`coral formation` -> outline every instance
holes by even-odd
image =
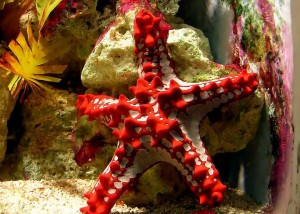
[[[121,16],[114,22],[110,25],[109,29],[105,35],[99,39],[93,51],[87,60],[81,74],[81,78],[84,85],[89,88],[100,89],[111,89],[118,90],[126,88],[134,83],[138,76],[135,67],[133,48],[134,49],[132,33],[130,29],[132,29],[132,22],[134,14],[131,13],[125,17]]]
[[[118,146],[110,163],[101,175],[93,191],[87,194],[88,206],[80,210],[85,213],[108,213],[121,194],[132,185],[137,178],[153,165],[159,162],[168,162],[174,165],[182,174],[189,187],[199,198],[199,203],[212,206],[219,203],[223,200],[223,193],[226,188],[220,181],[218,173],[206,151],[199,135],[199,123],[207,113],[224,104],[238,100],[248,96],[255,90],[258,84],[255,74],[237,70],[236,74],[210,81],[198,83],[187,83],[177,78],[174,66],[170,59],[166,42],[168,36],[168,32],[171,28],[162,18],[158,12],[150,12],[144,8],[154,11],[147,2],[131,1],[121,1],[120,14],[127,12],[137,5],[141,9],[136,15],[134,22],[134,34],[135,44],[134,51],[137,56],[137,63],[140,77],[137,81],[137,85],[129,88],[135,97],[130,100],[123,95],[117,99],[104,95],[94,95],[90,94],[78,96],[77,106],[81,115],[88,115],[90,120],[97,120],[113,129],[113,133],[119,141]]]
[[[20,19],[20,23],[22,31],[27,30],[23,28],[25,27],[29,18],[34,32],[40,32],[43,38],[41,42],[46,49],[56,49],[57,58],[54,61],[63,64],[67,64],[68,66],[64,72],[64,76],[67,74],[74,73],[78,76],[82,68],[84,62],[92,50],[94,45],[101,30],[102,22],[110,18],[102,18],[100,21],[100,13],[96,10],[97,2],[92,0],[84,1],[77,1],[77,2],[70,0],[62,0],[53,10],[48,17],[40,31],[41,26],[38,14],[35,7],[32,7],[23,14]],[[111,14],[105,15],[110,17]]]
[[[77,9],[75,14],[70,14],[71,8],[61,6],[67,1],[49,1],[17,0],[12,3],[7,5],[0,13],[0,36],[2,42],[6,40],[9,45],[2,49],[0,53],[0,74],[13,95],[13,99],[17,99],[20,92],[23,94],[19,98],[22,102],[26,102],[26,97],[32,90],[40,92],[39,95],[45,96],[45,91],[40,89],[45,89],[49,92],[49,85],[45,82],[58,82],[64,77],[63,88],[69,87],[66,83],[73,86],[80,81],[74,81],[74,76],[79,77],[81,67],[97,38],[98,32],[98,20],[99,14],[96,10],[96,1],[89,1],[81,2],[73,6]],[[39,168],[43,168],[43,165],[38,158],[43,159],[41,155],[34,159],[40,164]],[[37,172],[33,177],[45,177],[41,173]],[[50,103],[42,98],[41,103]],[[60,130],[51,130],[55,133],[60,133]],[[3,139],[6,139],[6,132],[3,132]],[[76,44],[76,48],[69,48],[74,46],[69,43]],[[5,150],[0,150],[4,156]],[[58,20],[54,26],[54,19]],[[81,84],[74,86],[80,88]],[[71,75],[72,81],[68,80]],[[26,116],[24,120],[29,120]],[[3,149],[7,145],[3,144]],[[72,155],[71,148],[69,154]],[[55,87],[60,86],[56,83]],[[75,89],[67,88],[72,91]],[[69,160],[72,161],[71,155]],[[31,134],[32,136],[38,132]],[[82,4],[86,5],[83,8]],[[69,16],[65,17],[66,13]],[[13,109],[13,104],[10,108]],[[68,63],[68,68],[66,69]]]
[[[92,50],[98,36],[100,23],[99,18],[99,13],[96,9],[97,1],[91,0],[82,1],[66,0],[62,0],[58,7],[53,10],[53,13],[50,14],[49,18],[45,24],[43,34],[49,38],[46,39],[56,42],[60,40],[65,41],[61,45],[61,49],[66,49],[68,50],[66,54],[69,57],[61,57],[61,60],[65,60],[72,69],[76,68],[79,66],[75,63],[85,61],[89,54]],[[72,48],[70,48],[70,44],[72,44]]]

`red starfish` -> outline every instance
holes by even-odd
[[[199,199],[199,203],[211,206],[218,204],[223,201],[223,195],[226,188],[219,179],[219,174],[205,148],[199,136],[199,123],[207,113],[224,104],[241,99],[251,94],[257,86],[256,74],[242,71],[236,75],[232,75],[214,80],[200,83],[187,83],[178,79],[173,64],[170,59],[166,42],[168,35],[168,31],[171,27],[163,21],[161,16],[157,17],[147,10],[141,9],[136,15],[134,22],[135,53],[137,57],[137,63],[141,77],[137,81],[137,85],[130,88],[135,98],[129,100],[125,95],[120,95],[119,99],[103,95],[79,95],[76,104],[80,114],[89,116],[90,120],[96,120],[112,129],[114,135],[118,140],[118,146],[110,163],[100,176],[93,190],[85,195],[88,199],[88,206],[80,209],[84,213],[95,213],[100,214],[109,213],[116,201],[137,179],[141,175],[148,169],[159,162],[168,162],[175,166],[181,173],[184,180],[189,186],[191,190]]]

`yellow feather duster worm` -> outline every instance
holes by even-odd
[[[53,82],[59,82],[61,79],[49,75],[53,74],[57,75],[62,73],[65,69],[67,65],[52,65],[46,64],[55,58],[57,50],[54,48],[48,49],[44,48],[41,44],[36,41],[33,35],[31,27],[29,20],[27,26],[27,30],[28,42],[21,31],[17,38],[9,43],[9,47],[15,56],[16,57],[12,56],[9,52],[5,52],[0,60],[0,67],[7,71],[7,75],[14,74],[8,86],[9,90],[15,98],[23,88],[27,85],[29,85],[33,91],[42,89],[49,90],[49,89],[42,81]]]

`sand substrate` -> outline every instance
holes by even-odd
[[[17,181],[8,181],[0,182],[0,214],[75,214],[80,213],[79,208],[86,205],[86,200],[83,196],[83,194],[91,189],[95,182],[91,180],[70,179],[66,180],[44,181],[23,180]],[[166,201],[158,205],[150,205],[146,207],[136,207],[127,205],[119,201],[112,210],[112,213],[143,213],[166,214],[196,214],[204,208],[197,205],[197,199],[192,194],[188,194],[185,197],[174,200]],[[264,213],[261,206],[258,205],[249,198],[238,191],[229,189],[226,194],[224,203],[220,207],[212,209],[217,213],[235,214],[238,213],[247,214]]]

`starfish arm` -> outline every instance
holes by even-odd
[[[177,84],[182,92],[183,99],[187,102],[193,101],[193,104],[202,104],[208,101],[213,101],[211,102],[226,104],[226,103],[240,100],[252,94],[256,89],[258,85],[258,82],[256,73],[248,73],[244,70],[235,75],[229,75],[225,77],[216,79],[209,81],[197,83],[186,83],[182,81],[171,80],[171,84],[176,87]]]
[[[219,178],[219,174],[205,148],[201,140],[195,142],[191,141],[181,130],[179,131],[172,131],[173,138],[169,139],[172,147],[169,152],[173,158],[177,159],[178,163],[176,166],[181,173],[184,181],[185,181],[193,193],[198,197],[200,205],[204,205],[213,206],[221,203],[224,199],[224,193],[226,189],[226,186],[222,184]]]
[[[182,129],[180,122],[176,120],[171,120],[166,118],[160,119],[162,123],[156,123],[156,127],[150,129],[155,130],[152,134],[151,138],[151,147],[160,153],[157,159],[154,154],[148,157],[145,153],[143,156],[145,158],[139,161],[142,162],[149,159],[153,161],[160,162],[160,161],[167,162],[175,166],[182,174],[183,178],[190,188],[193,193],[199,198],[199,202],[202,206],[205,204],[211,206],[221,203],[224,198],[224,191],[226,190],[226,186],[222,184],[219,178],[219,174],[205,148],[200,138],[199,139],[195,138],[193,142],[189,135],[186,135]],[[143,146],[148,141],[141,140]],[[146,151],[152,151],[149,147]]]
[[[114,109],[119,100],[109,96],[103,95],[86,94],[84,95],[79,95],[75,105],[77,108],[80,116],[87,115],[89,118],[89,120],[98,120],[100,124],[105,124],[103,125],[109,126],[110,121],[112,120]]]
[[[107,167],[98,178],[97,182],[92,191],[84,195],[88,198],[88,206],[81,208],[81,212],[88,214],[105,214],[109,213],[114,204],[119,198],[145,171],[157,163],[171,158],[170,154],[159,148],[154,148],[150,146],[151,137],[147,136],[141,136],[142,141],[139,145],[143,147],[142,149],[137,149],[137,144],[128,140],[124,143],[119,142],[118,146],[111,161]]]
[[[255,73],[248,73],[244,71],[239,72],[239,74],[200,83],[187,83],[179,79],[174,68],[174,64],[171,60],[168,49],[167,44],[168,31],[172,28],[163,21],[161,17],[156,17],[148,11],[142,9],[136,16],[134,23],[135,53],[137,56],[137,64],[139,68],[140,77],[144,80],[150,82],[155,78],[159,77],[163,83],[163,87],[172,91],[177,90],[173,87],[179,87],[182,92],[182,99],[187,102],[187,106],[181,106],[184,108],[188,106],[201,103],[211,105],[211,111],[214,107],[218,107],[223,104],[241,99],[249,95],[257,88],[258,83]]]
[[[136,178],[128,173],[128,168],[126,171],[125,167],[128,161],[129,160],[125,158],[126,154],[126,150],[124,150],[124,146],[119,144],[119,146],[116,150],[114,155],[111,161],[107,167],[98,178],[98,179],[92,191],[84,195],[88,198],[87,204],[89,205],[80,209],[82,213],[89,214],[105,214],[109,213],[111,209],[120,196],[129,188]]]
[[[150,82],[154,77],[160,77],[165,84],[168,84],[170,79],[177,77],[173,64],[170,59],[167,46],[168,31],[173,28],[163,20],[162,17],[157,17],[148,11],[142,9],[136,16],[134,23],[135,53],[137,57],[137,66],[139,67],[139,71],[140,77]]]
[[[217,171],[212,163],[203,146],[198,148],[194,147],[188,139],[182,141],[178,141],[179,135],[173,131],[169,137],[170,141],[162,140],[160,145],[154,146],[150,146],[153,139],[150,135],[140,136],[140,149],[133,148],[134,143],[130,142],[119,145],[109,165],[99,177],[97,182],[93,190],[85,195],[88,199],[88,206],[80,209],[83,213],[90,214],[95,213],[102,214],[108,213],[118,199],[147,169],[160,162],[167,162],[175,166],[181,173],[184,179],[194,193],[199,199],[199,204],[207,204],[211,206],[221,202],[223,199],[223,193],[226,188],[219,180]]]
[[[198,121],[202,119],[206,114],[210,112],[214,109],[226,104],[240,100],[252,94],[257,89],[258,83],[255,73],[248,73],[244,71],[236,75],[232,75],[214,80],[201,83],[184,84],[184,83],[174,80],[170,80],[170,87],[167,88],[158,95],[158,99],[162,107],[163,106],[167,106],[170,108],[175,108],[178,112],[182,111],[189,115],[193,115],[197,117]],[[195,109],[195,105],[197,106]]]

